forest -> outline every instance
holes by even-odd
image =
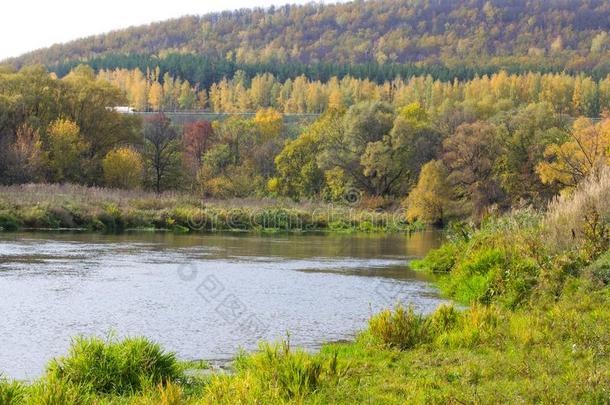
[[[243,64],[329,63],[346,64],[400,64],[411,63],[429,67],[440,63],[448,67],[463,66],[477,69],[492,66],[507,69],[515,67],[534,69],[566,69],[572,72],[606,72],[610,62],[608,54],[610,7],[606,1],[520,0],[516,1],[450,0],[410,1],[382,0],[378,1],[359,1],[326,5],[314,4],[237,11],[186,17],[82,39],[27,54],[10,61],[18,66],[37,63],[51,66],[75,60],[80,61],[107,55],[152,54],[162,57],[171,52],[196,55]]]
[[[424,76],[380,84],[354,78],[332,79],[327,83],[311,82],[303,77],[281,84],[271,75],[256,76],[249,84],[239,76],[213,85],[209,95],[194,92],[188,82],[165,75],[162,86],[153,71],[147,77],[138,70],[103,71],[96,75],[91,67],[82,64],[61,79],[38,66],[16,72],[8,69],[0,75],[0,142],[2,146],[1,182],[8,185],[37,182],[66,183],[138,190],[191,192],[204,197],[223,198],[243,197],[288,198],[297,201],[344,202],[344,197],[357,192],[359,201],[370,208],[404,207],[410,220],[438,224],[461,218],[481,219],[491,210],[506,211],[512,207],[526,205],[542,207],[561,191],[571,189],[610,160],[610,77],[598,82],[588,77],[563,74],[508,74],[504,72],[467,81],[440,82]],[[257,111],[253,117],[235,116],[219,121],[197,121],[178,126],[162,112],[145,116],[118,113],[113,106],[136,105],[140,97],[144,108],[161,111],[205,101],[216,111]],[[322,114],[313,124],[288,128],[283,119],[284,112],[314,112]]]

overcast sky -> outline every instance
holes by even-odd
[[[173,0],[169,1],[141,0],[103,0],[99,1],[75,0],[8,0],[3,2],[0,14],[0,60],[36,49],[82,37],[128,27],[190,14],[204,14],[209,12],[251,7],[303,3],[310,2],[306,0]]]

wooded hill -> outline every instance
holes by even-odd
[[[309,65],[321,63],[378,65],[411,63],[420,66],[436,66],[510,69],[515,66],[532,70],[549,69],[573,72],[582,71],[604,77],[610,70],[610,3],[603,0],[574,1],[570,0],[428,0],[380,0],[376,1],[360,1],[331,5],[313,4],[237,11],[185,17],[90,37],[32,52],[9,61],[18,66],[39,63],[49,66],[111,55],[153,54],[162,57],[170,53],[190,54],[244,65],[291,63]]]

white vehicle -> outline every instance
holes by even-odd
[[[133,108],[128,106],[117,106],[113,107],[106,107],[107,110],[117,112],[121,114],[132,114],[136,112],[137,111]]]

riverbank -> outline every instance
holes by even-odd
[[[192,232],[234,231],[239,232],[410,232],[424,229],[422,224],[408,222],[402,209],[381,210],[373,209],[360,202],[349,204],[328,204],[321,202],[310,202],[298,203],[284,199],[254,199],[202,200],[191,194],[168,193],[159,195],[151,193],[94,188],[72,185],[24,185],[20,186],[0,187],[0,230],[9,231],[35,229],[49,229],[80,230],[94,232],[122,232],[128,230],[157,230],[183,233]]]
[[[463,227],[450,233],[446,244],[415,264],[418,269],[439,274],[439,286],[445,295],[469,306],[464,311],[443,305],[429,316],[420,316],[400,306],[371,318],[368,328],[351,343],[325,345],[318,353],[310,354],[291,348],[289,341],[263,345],[258,353],[237,355],[231,375],[184,377],[176,360],[163,368],[132,367],[136,364],[163,364],[166,354],[157,349],[145,350],[147,361],[139,361],[131,342],[102,342],[95,340],[77,343],[68,357],[50,368],[46,376],[31,386],[23,387],[7,383],[2,390],[34,402],[42,402],[58,394],[69,403],[202,403],[206,404],[263,403],[605,403],[610,400],[610,224],[610,172],[599,180],[586,182],[574,193],[560,198],[544,213],[524,210],[486,221],[478,228]],[[99,364],[116,364],[114,353],[122,353],[121,358],[136,359],[125,368],[118,366],[102,368]],[[125,376],[122,370],[137,370],[138,374]],[[106,388],[99,381],[113,382]],[[139,342],[146,348],[153,344]]]

